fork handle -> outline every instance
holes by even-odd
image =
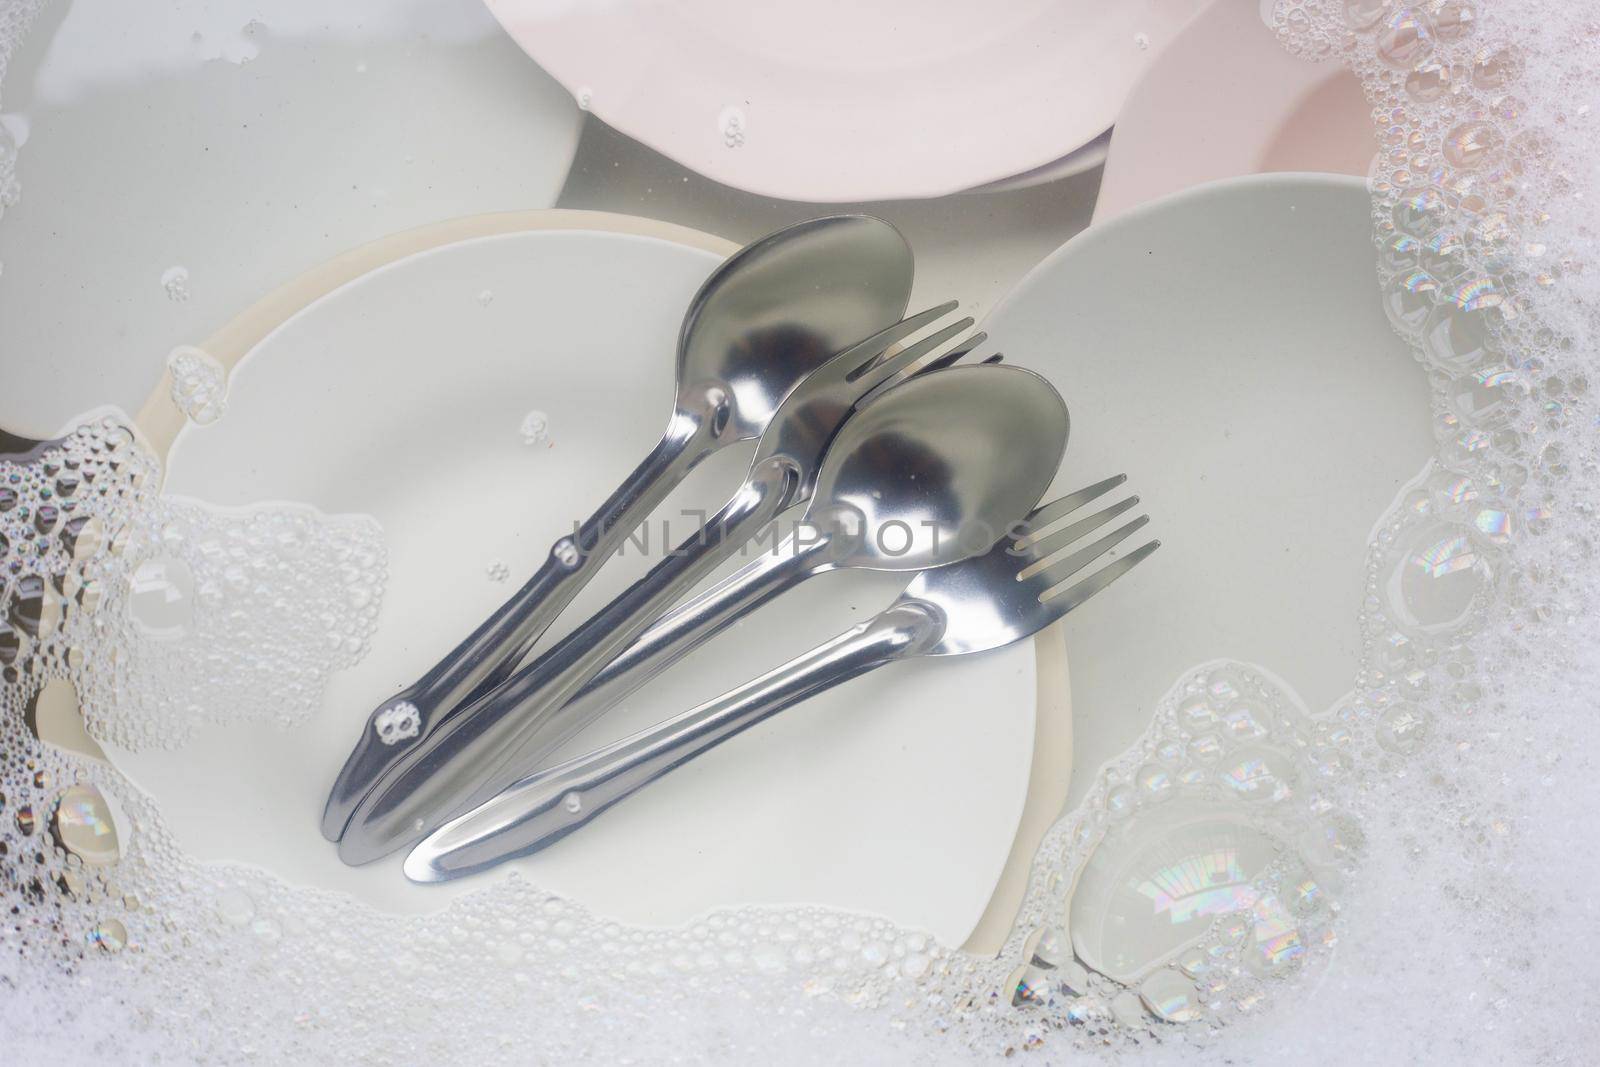
[[[830,538],[825,534],[803,545],[794,533],[776,546],[720,582],[659,618],[557,711],[506,765],[520,773],[533,771],[557,748],[635,691],[723,630],[805,579],[829,567]]]
[[[898,659],[916,655],[938,637],[943,624],[931,610],[915,601],[903,600],[882,613],[776,669],[716,699],[596,751],[524,778],[478,807],[443,825],[412,852],[405,865],[407,876],[419,881],[438,881],[473,873],[505,860],[538,851],[583,826],[604,811],[688,761],[783,710],[833,686]]]
[[[739,492],[705,526],[701,534],[660,562],[646,575],[582,625],[504,683],[442,721],[425,744],[410,747],[359,802],[340,841],[340,855],[347,863],[362,864],[416,840],[470,803],[503,787],[516,777],[505,773],[509,761],[563,704],[682,595],[734,553],[794,501],[801,488],[799,472],[789,458],[779,455],[758,463]]]
[[[361,799],[402,755],[425,742],[458,709],[504,682],[531,648],[623,540],[698,463],[718,447],[717,396],[684,394],[662,439],[601,506],[569,536],[558,539],[541,568],[474,631],[411,685],[375,708],[330,792],[322,819],[322,831],[327,840],[339,840]]]

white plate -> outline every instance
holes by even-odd
[[[1316,63],[1291,56],[1260,17],[1261,0],[1217,0],[1172,37],[1127,94],[1112,137],[1095,212],[1096,222],[1109,219],[1133,206],[1208,181],[1261,172],[1324,172],[1366,175],[1375,150],[1371,108],[1355,75],[1339,61]]]
[[[794,200],[843,201],[935,196],[956,192],[1048,164],[1095,139],[1112,124],[1127,89],[1157,48],[1202,4],[1202,0],[1034,0],[1001,4],[976,0],[929,0],[865,3],[854,0],[721,0],[573,3],[568,0],[488,0],[490,8],[527,52],[606,122],[708,177],[738,188]]]
[[[4,123],[21,142],[16,166],[23,193],[0,225],[0,379],[0,423],[42,437],[84,409],[109,402],[135,411],[173,346],[210,333],[261,293],[346,248],[407,227],[470,213],[553,205],[574,152],[581,116],[568,95],[520,54],[475,0],[437,0],[427,5],[309,0],[170,0],[154,7],[109,0],[47,4],[6,74]],[[170,299],[162,277],[175,267],[187,270],[187,300]]]
[[[1071,406],[1075,426],[1060,486],[1126,470],[1164,546],[1148,563],[1065,621],[1072,658],[1076,764],[1072,801],[1094,785],[1093,770],[1141,736],[1161,695],[1191,667],[1220,656],[1262,664],[1292,685],[1314,711],[1328,706],[1353,686],[1360,648],[1357,621],[1370,526],[1432,453],[1425,376],[1382,312],[1369,232],[1370,199],[1360,179],[1279,174],[1229,180],[1167,198],[1083,232],[1030,274],[984,323],[999,349],[1052,380]]]
[[[173,448],[168,490],[229,504],[284,497],[379,517],[390,548],[390,581],[371,654],[333,684],[323,717],[291,732],[240,727],[205,729],[180,753],[114,753],[119,765],[157,797],[182,843],[201,857],[248,861],[300,882],[345,889],[392,909],[430,908],[473,886],[470,880],[444,889],[406,884],[394,860],[356,871],[342,866],[316,829],[326,790],[372,705],[440,655],[512,590],[485,575],[496,558],[522,576],[654,442],[670,410],[674,341],[684,305],[718,256],[671,242],[627,234],[566,230],[485,237],[410,256],[337,289],[260,342],[233,374],[226,414],[214,426],[186,428]],[[1027,788],[1035,703],[1034,654],[1024,646],[964,662],[889,670],[816,699],[721,748],[553,849],[515,866],[540,884],[618,919],[645,924],[680,922],[717,904],[816,903],[881,913],[959,944],[983,911],[1006,859]],[[840,573],[815,581],[694,656],[573,744],[584,748],[659,719],[799,652],[891,600],[904,577]],[[659,514],[720,503],[741,475],[749,449],[712,458]],[[637,553],[603,572],[557,626],[563,630],[645,569]],[[549,413],[554,448],[528,448],[518,428],[530,408]]]

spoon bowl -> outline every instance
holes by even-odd
[[[1029,512],[1054,477],[1069,436],[1070,418],[1064,401],[1048,381],[1023,368],[976,365],[951,368],[913,378],[866,405],[837,433],[820,477],[806,521],[830,527],[830,566],[892,571],[916,571],[944,565],[983,552]]]
[[[678,382],[681,395],[721,386],[732,396],[727,440],[759,438],[786,395],[801,379],[848,346],[898,320],[907,305],[913,273],[912,252],[902,235],[891,225],[870,215],[839,215],[809,220],[782,230],[744,248],[715,271],[698,292],[684,320],[679,343]]]

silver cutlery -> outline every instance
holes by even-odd
[[[500,686],[443,719],[424,743],[406,745],[380,780],[358,802],[339,842],[339,856],[350,865],[368,862],[416,840],[458,810],[516,778],[503,776],[507,763],[540,725],[655,619],[784,510],[808,498],[818,478],[828,444],[855,406],[882,384],[972,326],[970,317],[953,323],[889,356],[888,347],[943,317],[957,306],[952,302],[912,316],[845,351],[800,382],[779,405],[762,434],[744,484],[703,528],[611,603]]]
[[[1068,409],[1049,383],[1026,371],[1000,378],[984,374],[988,389],[978,388],[970,367],[921,373],[909,384],[896,386],[894,405],[868,402],[843,426],[830,449],[849,450],[853,459],[825,471],[798,529],[735,573],[659,619],[548,719],[507,764],[508,774],[533,772],[552,752],[616,704],[698,646],[785,591],[820,573],[846,568],[909,572],[946,565],[985,551],[1026,514],[1054,478],[1068,438]],[[987,414],[972,410],[977,403],[1008,413],[1010,449],[986,455],[983,446],[1005,446],[980,424]],[[888,423],[900,428],[900,439],[885,431]],[[857,446],[866,439],[882,442],[872,449]],[[886,530],[905,531],[889,540],[880,535]]]
[[[410,853],[403,868],[413,881],[432,882],[460,877],[546,847],[685,762],[813,694],[892,662],[919,657],[969,654],[1001,647],[1032,635],[1082,604],[1153,553],[1160,544],[1154,540],[1075,582],[1072,578],[1148,522],[1143,515],[1079,548],[1078,541],[1133,506],[1126,500],[1055,531],[1050,528],[1108,487],[1102,483],[1047,504],[1030,515],[1025,533],[1003,539],[984,555],[919,573],[891,606],[869,620],[755,680],[683,714],[596,751],[530,776],[436,830]]]
[[[679,338],[675,408],[660,442],[573,536],[558,539],[541,568],[476,630],[421,677],[374,709],[330,792],[320,826],[326,839],[339,840],[361,799],[401,756],[423,743],[459,706],[503,682],[546,630],[634,528],[707,456],[733,443],[759,437],[793,386],[847,346],[902,317],[911,287],[913,267],[909,246],[892,226],[873,217],[846,215],[815,219],[779,231],[741,250],[714,271],[690,303]]]

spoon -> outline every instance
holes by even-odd
[[[845,425],[829,450],[846,449],[849,457],[825,468],[804,517],[789,536],[729,577],[659,619],[550,718],[509,764],[526,772],[538,767],[549,754],[637,689],[727,627],[808,578],[837,569],[916,571],[947,565],[988,550],[1037,501],[1055,474],[1067,443],[1070,416],[1051,384],[1028,372],[1003,378],[971,375],[980,366],[923,373],[916,388],[897,385],[889,395],[869,402]],[[1007,411],[1012,436],[999,455],[982,454],[992,443],[981,424],[970,429],[944,407],[963,388],[970,403],[980,398]],[[963,433],[972,447],[952,465],[938,458]],[[881,443],[870,449],[856,446],[869,438]]]
[[[844,351],[799,383],[780,405],[760,439],[744,483],[700,531],[599,612],[496,689],[449,716],[425,744],[411,746],[357,806],[339,843],[339,857],[349,864],[365,863],[416,839],[483,791],[490,793],[517,778],[503,773],[517,752],[563,704],[666,610],[786,509],[811,496],[830,443],[856,407],[881,385],[973,324],[971,317],[955,322],[888,356],[888,346],[950,313],[954,301],[913,315]]]
[[[794,386],[847,346],[901,318],[912,284],[913,260],[904,238],[890,224],[869,216],[843,215],[811,220],[783,229],[742,249],[714,271],[691,301],[679,336],[676,405],[661,441],[574,535],[558,539],[542,567],[469,636],[414,683],[384,701],[372,713],[329,794],[321,822],[322,835],[332,842],[341,838],[360,801],[399,758],[426,740],[457,708],[500,684],[624,539],[699,462],[725,446],[759,437]]]
[[[1074,582],[1073,577],[1147,523],[1143,515],[1084,546],[1082,538],[1138,504],[1135,496],[1056,531],[1058,522],[1124,480],[1119,476],[1054,501],[1034,511],[1017,535],[1004,537],[988,551],[943,567],[922,570],[887,609],[784,665],[691,710],[597,750],[528,777],[434,832],[410,853],[403,866],[408,879],[434,883],[474,873],[509,859],[534,853],[568,835],[629,796],[720,743],[823,690],[893,662],[925,656],[951,656],[986,651],[1027,638],[1078,607],[1152,554],[1160,545],[1154,540]]]

